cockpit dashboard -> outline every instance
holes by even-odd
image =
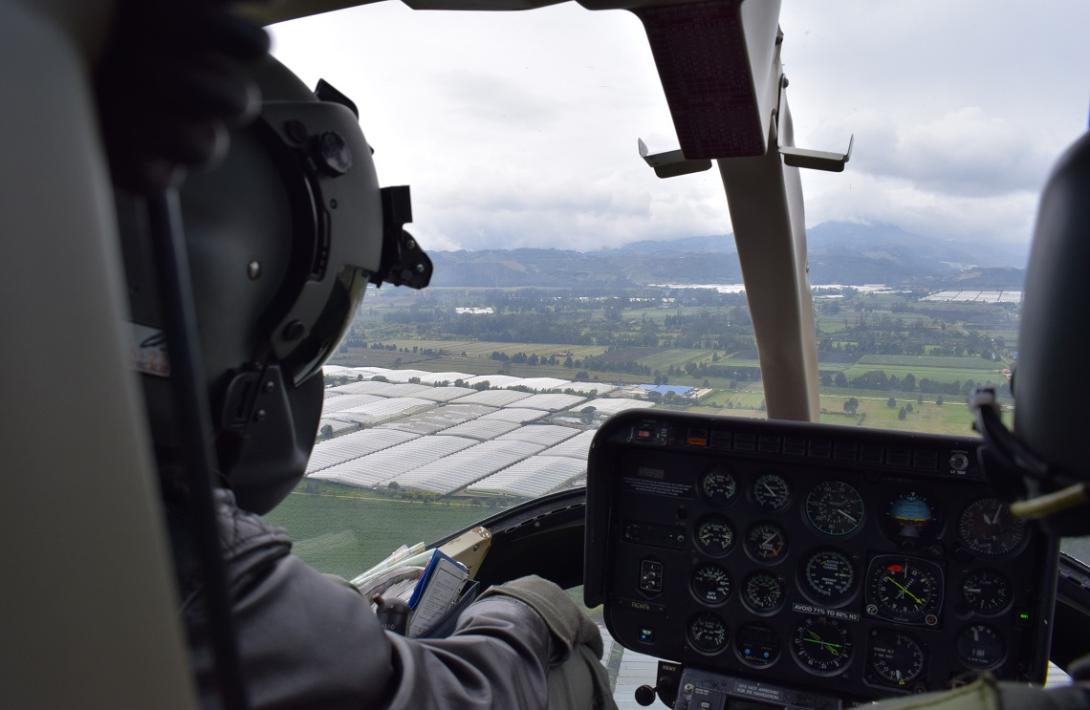
[[[633,411],[612,418],[598,432],[589,454],[584,589],[587,606],[603,605],[608,632],[624,647],[671,662],[665,665],[688,673],[676,705],[698,707],[691,693],[711,693],[776,706],[838,707],[842,703],[950,688],[986,670],[1003,679],[1043,682],[1046,670],[1058,554],[1057,546],[1031,523],[1013,518],[979,471],[974,439],[869,430],[825,425],[694,416],[657,411]],[[677,678],[671,691],[659,687],[659,696],[673,706]]]

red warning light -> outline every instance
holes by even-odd
[[[897,563],[892,563],[887,566],[887,570],[891,573],[896,574],[901,573],[904,569],[904,565]]]

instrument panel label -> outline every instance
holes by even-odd
[[[624,478],[625,486],[636,493],[671,497],[681,497],[692,498],[694,493],[694,485],[690,483],[681,483],[664,480],[661,476],[664,473],[660,470],[641,467],[638,472],[638,476],[628,476]],[[655,471],[661,475],[655,477],[649,476],[649,471]]]
[[[795,601],[792,605],[792,611],[798,613],[812,616],[825,617],[850,622],[856,622],[860,620],[860,614],[856,612],[842,610],[830,609]]]

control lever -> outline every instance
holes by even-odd
[[[678,692],[680,678],[684,669],[681,664],[665,661],[659,661],[656,682],[656,686],[644,685],[637,687],[634,694],[636,702],[644,707],[652,705],[657,697],[668,707],[674,707]]]

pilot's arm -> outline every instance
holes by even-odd
[[[532,577],[491,589],[463,613],[452,637],[434,640],[407,639],[382,629],[367,600],[352,588],[323,575],[292,555],[286,534],[236,507],[230,493],[220,492],[221,528],[232,589],[242,669],[253,708],[454,708],[472,710],[613,707],[600,662],[601,642],[597,629],[560,588]],[[206,701],[216,696],[215,671],[207,635],[202,632],[203,608],[191,568],[178,570],[185,594],[184,611],[201,695]]]

